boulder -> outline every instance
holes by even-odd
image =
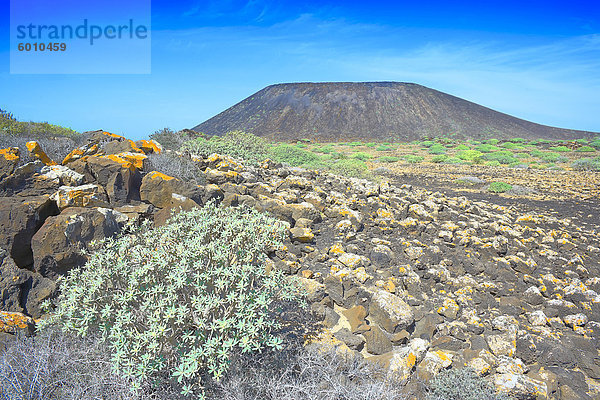
[[[140,173],[134,164],[127,159],[115,156],[104,157],[98,156],[90,156],[81,159],[70,164],[72,169],[84,175],[93,177],[94,182],[105,188],[110,204],[117,205],[122,205],[132,201],[140,201],[140,189],[141,177]]]
[[[38,196],[23,199],[18,197],[0,197],[0,248],[4,249],[20,268],[30,267],[33,263],[34,259],[31,247],[31,241],[33,236],[44,223],[49,216],[58,215],[59,211],[54,201],[50,200],[48,196]]]
[[[56,165],[56,162],[50,159],[47,155],[42,149],[38,142],[34,141],[30,141],[25,144],[32,158],[36,159],[40,161],[45,165],[50,165],[48,166]]]
[[[384,290],[378,289],[373,293],[372,301],[369,308],[370,312],[369,319],[377,324],[390,333],[396,333],[410,326],[414,321],[414,313],[411,307],[399,297]]]
[[[365,339],[366,343],[366,350],[371,354],[375,355],[379,355],[384,354],[392,350],[392,343],[386,334],[376,325],[372,325],[369,330],[362,334]]]
[[[58,191],[53,194],[50,198],[55,201],[58,207],[61,211],[68,207],[108,207],[108,198],[104,190],[101,186],[93,184],[88,184],[74,187],[70,186],[61,186]]]
[[[187,197],[180,195],[176,193],[171,193],[171,202],[163,208],[154,214],[154,222],[155,226],[161,226],[165,224],[171,217],[175,213],[182,211],[189,211],[195,208],[201,207],[196,202],[192,200]]]
[[[36,273],[23,269],[18,268],[14,262],[10,257],[5,256],[0,266],[0,308],[7,311],[24,313],[30,315],[34,318],[40,318],[43,313],[40,307],[41,303],[55,294],[56,288],[55,282]]]
[[[164,174],[157,171],[153,171],[144,176],[140,187],[140,197],[142,201],[148,202],[159,208],[171,207],[174,193],[188,198],[195,202],[199,205],[203,204],[202,198],[205,193],[202,187],[182,181],[176,178]]]
[[[116,220],[116,212],[106,208],[89,208],[71,207],[66,209],[59,215],[48,218],[41,228],[34,235],[31,242],[31,248],[33,252],[35,271],[46,277],[53,279],[64,274],[74,267],[83,265],[87,259],[80,253],[80,248],[86,248],[90,241],[115,236],[119,231],[120,227]]]
[[[48,179],[55,180],[59,184],[66,186],[78,186],[82,184],[84,180],[84,176],[76,172],[65,166],[61,165],[55,165],[51,166],[45,166],[40,170],[40,174],[44,177]]]
[[[136,146],[140,149],[146,154],[159,154],[163,151],[163,147],[157,141],[153,140],[140,140],[135,142]]]

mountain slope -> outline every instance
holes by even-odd
[[[304,138],[326,141],[344,141],[352,139],[375,141],[398,141],[450,135],[457,138],[512,138],[516,137],[564,139],[591,136],[591,132],[563,129],[537,124],[507,115],[451,95],[416,84],[392,82],[370,82],[366,83],[291,83],[268,86],[192,129],[199,132],[221,135],[231,130],[241,130],[276,140],[296,140]]]

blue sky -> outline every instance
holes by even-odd
[[[53,122],[80,130],[105,129],[137,139],[163,127],[176,129],[189,128],[220,112],[267,85],[281,82],[322,81],[395,81],[419,83],[531,121],[567,128],[600,131],[600,5],[590,1],[573,2],[491,1],[465,2],[429,1],[424,5],[413,2],[343,2],[338,3],[290,1],[152,1],[152,73],[144,75],[10,75],[9,70],[9,8],[7,0],[0,0],[0,108],[10,110],[20,119]]]

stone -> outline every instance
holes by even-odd
[[[290,236],[292,241],[295,241],[303,243],[310,243],[312,242],[314,238],[314,234],[310,228],[304,228],[297,227],[290,229]]]
[[[362,333],[370,329],[365,319],[367,315],[366,309],[362,305],[358,305],[346,310],[342,311],[342,313],[347,319],[351,327],[351,333],[356,334]]]
[[[491,335],[486,336],[486,341],[492,353],[497,356],[501,356],[502,355],[510,357],[514,356],[516,349],[516,333],[505,332],[507,333]]]
[[[583,326],[588,323],[588,318],[585,314],[581,313],[577,313],[579,314],[573,314],[564,316],[563,319],[564,323],[568,326],[572,328],[576,327]]]
[[[68,207],[109,207],[108,198],[104,190],[101,186],[93,184],[87,184],[73,187],[71,186],[61,186],[58,191],[53,194],[50,198],[55,201],[58,207],[61,211]]]
[[[432,214],[427,211],[423,205],[419,204],[410,204],[408,212],[409,212],[409,216],[417,219],[423,221],[433,221],[434,218]]]
[[[467,365],[470,368],[479,376],[484,376],[488,375],[492,367],[491,366],[487,361],[480,357],[475,357],[468,362]]]
[[[40,306],[43,301],[50,298],[55,294],[56,288],[55,282],[29,270],[18,268],[14,262],[10,257],[5,256],[0,267],[0,307],[2,310],[25,313],[35,318],[40,318],[43,314]]]
[[[80,159],[70,164],[70,168],[83,175],[93,177],[94,182],[104,187],[110,203],[117,206],[140,200],[140,191],[141,177],[140,173],[133,163],[128,160],[118,157],[89,156]]]
[[[406,346],[395,350],[382,355],[367,357],[365,360],[379,364],[390,372],[396,374],[397,377],[402,380],[407,380],[411,375],[417,363],[417,357],[408,346]]]
[[[440,350],[434,351],[427,351],[427,352],[422,360],[416,368],[416,372],[418,377],[424,381],[428,381],[442,370],[448,368],[452,364],[453,354],[445,352]]]
[[[373,294],[372,300],[369,308],[370,312],[369,319],[376,323],[390,333],[395,333],[404,329],[413,324],[415,316],[411,306],[410,306],[399,297],[384,290],[376,289]]]
[[[443,319],[439,315],[434,313],[435,314],[427,314],[422,318],[415,323],[415,329],[413,333],[413,337],[420,338],[431,341],[436,330],[438,324],[442,323]]]
[[[87,259],[79,252],[79,247],[86,248],[88,243],[93,240],[99,240],[117,235],[120,228],[116,220],[114,211],[106,208],[89,208],[71,207],[66,209],[58,216],[49,217],[40,229],[36,232],[31,241],[31,248],[33,252],[35,271],[46,277],[53,279],[64,274],[74,267],[83,265]]]
[[[547,317],[542,310],[537,310],[526,314],[528,320],[531,325],[535,326],[543,326],[547,325]]]
[[[47,155],[42,149],[38,142],[34,141],[30,141],[26,143],[26,147],[30,153],[31,157],[40,161],[45,165],[56,165],[56,162],[50,159]]]
[[[504,374],[523,374],[528,372],[528,367],[524,364],[522,360],[518,358],[512,358],[504,356],[498,356],[497,361],[496,372]]]
[[[0,149],[0,181],[6,177],[12,174],[17,167],[19,163],[20,159],[20,152],[18,147],[12,147],[10,148]]]
[[[0,248],[6,250],[8,254],[15,262],[20,269],[33,266],[33,254],[31,248],[31,241],[33,236],[49,216],[58,215],[59,211],[55,203],[46,196],[36,196],[27,198],[9,197],[0,197]]]
[[[40,172],[41,175],[48,179],[55,180],[61,185],[66,186],[78,186],[82,184],[84,180],[84,175],[78,173],[65,166],[61,165],[53,165],[49,166],[47,165],[42,168]]]
[[[384,354],[392,350],[392,344],[390,340],[386,334],[376,325],[371,325],[371,329],[367,331],[362,333],[365,339],[366,343],[366,349],[370,354],[379,355]]]
[[[354,350],[361,351],[365,342],[365,340],[361,337],[353,334],[346,328],[342,328],[334,333],[335,337],[345,343],[349,348]]]
[[[545,300],[543,296],[538,288],[534,286],[530,286],[523,294],[523,300],[529,304],[532,305],[538,305],[542,304]]]
[[[172,193],[187,197],[199,205],[203,204],[202,198],[204,194],[202,188],[156,171],[148,172],[143,178],[140,188],[140,197],[142,201],[148,202],[159,208],[169,207],[173,200]]]
[[[371,251],[369,255],[370,260],[374,263],[383,267],[387,267],[390,265],[391,261],[395,259],[394,253],[389,247],[385,245],[379,244],[374,247]]]
[[[460,309],[460,307],[453,298],[446,297],[442,305],[437,310],[438,314],[445,316],[445,317],[453,320],[457,318],[458,313]]]
[[[190,211],[195,208],[201,207],[194,201],[185,196],[180,195],[176,193],[171,193],[171,199],[170,203],[161,209],[156,212],[153,217],[153,221],[155,226],[160,226],[165,225],[170,218],[175,214],[182,211]]]
[[[494,384],[498,392],[507,394],[517,399],[524,399],[547,398],[547,386],[545,382],[535,380],[521,374],[501,374],[503,373],[494,375]]]
[[[143,151],[146,155],[151,154],[160,154],[163,150],[163,148],[161,144],[154,140],[139,140],[135,142],[136,146]]]
[[[27,335],[33,334],[34,330],[35,324],[32,318],[21,313],[17,312],[0,311],[0,332],[7,333],[15,334],[19,331],[23,332]]]

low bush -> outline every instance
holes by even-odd
[[[369,172],[367,165],[363,161],[356,159],[342,159],[332,163],[329,167],[330,171],[335,174],[348,177],[366,178],[370,177]]]
[[[304,349],[300,347],[284,352],[269,352],[260,358],[254,355],[241,357],[232,362],[232,368],[222,381],[208,385],[207,390],[213,399],[226,400],[351,400],[403,400],[407,397],[401,393],[405,383],[393,375],[387,374],[383,368],[356,355],[341,355],[332,350],[321,349],[313,346]]]
[[[531,156],[530,154],[526,153],[516,153],[513,155],[517,158],[522,159],[530,158]]]
[[[331,144],[326,144],[328,145],[323,145],[315,148],[313,151],[316,152],[326,154],[330,154],[335,151],[333,145]]]
[[[402,158],[409,163],[413,164],[422,162],[424,159],[424,157],[423,156],[411,155],[406,155],[402,157]]]
[[[399,161],[400,159],[399,157],[389,156],[382,156],[377,159],[378,162],[391,163]]]
[[[437,163],[443,163],[447,161],[449,157],[450,156],[448,156],[444,154],[440,154],[442,155],[437,155],[432,158],[432,162]]]
[[[433,141],[427,140],[429,141],[424,141],[420,143],[421,147],[429,148],[435,144],[435,142]]]
[[[509,184],[504,182],[491,182],[489,186],[488,187],[488,191],[495,193],[503,193],[508,191],[512,189],[512,185]]]
[[[355,147],[363,145],[362,142],[356,141],[354,142],[352,142],[348,143],[348,146]]]
[[[509,142],[516,143],[526,143],[527,141],[526,139],[522,138],[512,138],[508,140]]]
[[[53,138],[58,136],[65,137],[75,137],[79,135],[79,133],[69,128],[47,123],[47,122],[31,122],[20,121],[15,118],[12,113],[0,109],[0,134],[4,135],[21,136],[25,136],[33,138],[32,140],[37,140],[41,138]]]
[[[559,152],[569,152],[573,150],[566,146],[556,146],[554,147],[550,147],[550,151],[551,150]]]
[[[377,151],[390,151],[394,150],[394,148],[388,145],[381,145],[376,148]]]
[[[174,153],[168,153],[165,152],[157,154],[155,153],[149,154],[143,169],[147,172],[154,171],[158,171],[165,174],[187,182],[193,182],[198,185],[203,185],[206,183],[203,177],[204,175],[197,162],[192,161],[190,157],[186,155],[178,155]]]
[[[61,283],[58,304],[51,317],[41,327],[57,324],[67,331],[83,336],[94,334],[106,340],[115,370],[127,379],[133,379],[132,390],[139,390],[144,381],[162,373],[169,373],[181,386],[183,396],[195,394],[198,399],[204,398],[200,385],[202,376],[209,375],[218,380],[228,369],[232,352],[238,350],[244,353],[258,351],[266,347],[281,348],[282,341],[272,333],[282,325],[277,315],[278,302],[292,301],[300,295],[296,283],[286,278],[280,270],[265,269],[266,251],[280,248],[286,228],[278,220],[245,208],[225,208],[209,203],[202,208],[174,215],[168,224],[152,229],[147,223],[129,235],[102,242],[83,268],[74,269]]]
[[[54,329],[48,329],[37,333],[36,337],[27,337],[20,335],[6,340],[0,355],[0,399],[7,400],[93,400],[97,399],[132,400],[151,399],[146,390],[136,395],[130,391],[131,381],[116,374],[111,370],[110,355],[106,345],[93,337],[82,338]],[[174,400],[178,398],[162,392],[160,398]]]
[[[456,157],[462,160],[472,162],[477,160],[480,159],[483,154],[483,153],[480,152],[476,150],[463,150],[456,153]]]
[[[590,141],[590,146],[596,148],[596,149],[600,149],[600,139],[596,139],[591,142]]]
[[[475,150],[479,151],[483,153],[489,153],[500,150],[500,148],[496,146],[489,144],[482,144],[475,147]]]
[[[370,154],[362,152],[358,152],[351,155],[353,156],[350,157],[364,161],[371,159],[373,156]]]
[[[437,155],[446,153],[447,149],[446,147],[440,144],[434,144],[429,148],[428,153],[431,154]]]
[[[214,153],[231,156],[231,157],[244,159],[251,164],[255,164],[264,160],[269,157],[268,147],[266,143],[263,139],[251,134],[240,131],[231,131],[221,137],[214,136],[207,139],[202,137],[185,142],[180,149],[205,157],[207,157]],[[292,145],[284,145],[299,151],[304,151]]]
[[[377,145],[377,144],[373,142],[368,142],[370,143],[366,143],[365,146],[371,148],[376,147]]]
[[[320,161],[319,156],[311,152],[290,144],[280,143],[269,148],[268,155],[272,160],[284,163],[293,166],[299,166],[308,165]]]
[[[455,147],[455,150],[459,151],[470,150],[470,147],[464,144],[460,144]]]
[[[499,140],[497,139],[490,139],[483,141],[483,143],[493,145],[497,145],[499,142]]]
[[[558,153],[554,152],[543,152],[537,157],[544,161],[549,162],[560,162],[558,163],[567,162],[568,158]]]
[[[427,395],[426,400],[511,400],[508,396],[496,392],[492,384],[483,378],[478,376],[472,369],[465,368],[453,369],[442,371],[432,379],[428,384],[429,393]]]
[[[518,162],[518,159],[514,156],[512,152],[505,150],[484,154],[481,158],[487,161],[497,161],[501,164],[509,164],[513,163]]]
[[[521,150],[526,149],[524,148],[526,147],[521,144],[510,142],[505,142],[500,145],[500,147],[507,149],[514,150]]]
[[[600,156],[593,159],[589,158],[584,158],[574,161],[571,166],[574,170],[583,171],[600,171]]]
[[[173,131],[169,128],[164,128],[157,131],[150,135],[150,139],[155,140],[161,144],[164,149],[173,150],[178,150],[187,142],[194,139],[195,137],[184,131],[178,132]],[[199,133],[198,136],[202,136]]]
[[[594,152],[597,150],[594,147],[585,145],[587,146],[583,146],[575,150],[578,152]]]
[[[501,166],[501,163],[499,161],[495,160],[491,161],[488,161],[484,163],[484,165],[489,166],[495,167],[500,166]]]

